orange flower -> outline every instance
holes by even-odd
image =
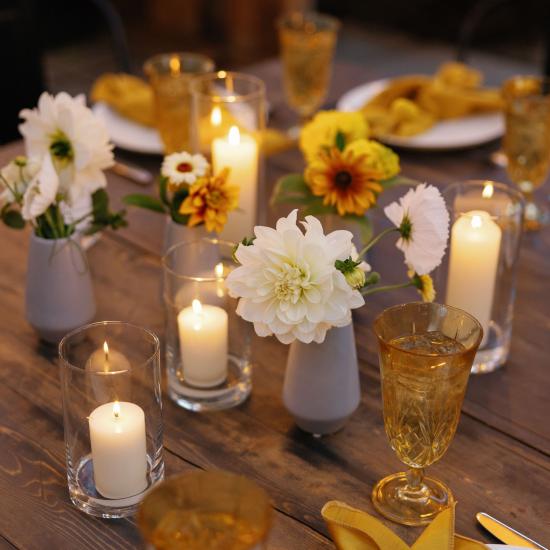
[[[351,214],[362,215],[372,206],[376,203],[377,196],[383,189],[379,182],[382,174],[371,166],[365,154],[357,151],[348,145],[343,152],[334,147],[328,151],[319,153],[306,169],[305,178],[314,195],[324,197],[323,204],[335,206],[339,215]]]
[[[226,168],[215,176],[200,177],[189,189],[189,194],[179,207],[179,214],[190,215],[188,223],[190,227],[205,223],[207,231],[221,232],[227,220],[228,212],[238,207],[239,187],[226,184],[230,169]]]

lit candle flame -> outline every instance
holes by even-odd
[[[236,126],[232,126],[229,131],[228,137],[228,141],[230,145],[239,145],[240,141],[240,135],[239,128]]]
[[[202,306],[201,302],[197,299],[194,299],[192,302],[192,309],[194,314],[198,315],[202,314]]]
[[[107,342],[105,341],[104,340],[103,349],[105,356],[105,358],[108,359],[109,352],[109,348]]]
[[[222,261],[215,266],[215,273],[217,278],[223,278],[224,271],[224,267]]]
[[[493,184],[489,182],[487,182],[484,187],[482,193],[482,197],[485,198],[490,198],[493,196],[494,190]]]
[[[219,106],[215,106],[212,110],[210,120],[212,125],[217,127],[221,125],[222,118],[222,114],[221,110]]]
[[[172,56],[169,61],[169,65],[170,69],[172,75],[176,75],[180,73],[181,62],[178,56]]]
[[[216,294],[219,298],[223,298],[225,294],[224,289],[224,282],[223,278],[224,274],[224,266],[222,262],[221,262],[216,265],[214,269],[216,276],[218,280],[216,284]]]
[[[120,412],[120,403],[117,401],[116,400],[113,404],[113,413],[115,418],[119,418]]]
[[[472,217],[471,224],[472,228],[479,229],[477,228],[481,228],[483,223],[482,220],[481,216],[477,215],[475,215]]]

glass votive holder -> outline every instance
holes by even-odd
[[[164,463],[162,455],[162,421],[160,347],[158,338],[149,330],[123,322],[105,321],[84,326],[66,335],[59,344],[68,484],[71,499],[77,508],[91,515],[107,518],[119,518],[134,514],[145,492],[164,477]]]
[[[155,123],[163,142],[166,154],[185,150],[189,151],[191,147],[190,131],[191,101],[189,87],[194,75],[212,72],[215,66],[214,61],[206,56],[198,54],[186,52],[182,53],[165,53],[156,55],[148,59],[144,65],[144,71],[148,78],[153,90],[155,102]]]
[[[219,410],[236,406],[247,398],[251,390],[251,366],[249,361],[250,353],[251,325],[236,315],[237,300],[230,297],[226,287],[226,278],[236,264],[232,257],[234,244],[215,239],[204,238],[195,241],[180,243],[170,248],[163,259],[163,287],[165,311],[165,339],[168,395],[179,405],[193,411]]]
[[[227,223],[220,237],[230,242],[239,242],[246,236],[252,236],[253,227],[257,224],[259,195],[263,170],[261,148],[263,131],[265,127],[265,85],[261,80],[253,76],[235,72],[219,71],[194,78],[190,86],[192,98],[192,123],[194,151],[201,153],[211,160],[213,171],[216,175],[227,167],[230,171],[228,178],[229,184],[240,187],[238,208],[229,213]]]
[[[500,183],[484,180],[471,180],[452,184],[443,192],[450,214],[451,224],[449,250],[440,266],[433,275],[438,295],[438,300],[464,310],[474,316],[482,325],[484,334],[472,367],[472,373],[491,372],[504,364],[508,357],[511,339],[515,291],[516,267],[522,232],[524,202],[520,193],[512,188]]]
[[[144,499],[137,516],[138,526],[146,542],[157,550],[261,550],[267,548],[267,541],[273,520],[273,511],[267,493],[252,481],[244,477],[221,471],[194,471],[169,478],[157,487]]]

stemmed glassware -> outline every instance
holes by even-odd
[[[549,221],[549,213],[546,206],[536,202],[533,195],[534,191],[543,185],[550,168],[550,79],[531,76],[516,76],[506,81],[502,89],[505,105],[506,129],[503,144],[503,148],[507,158],[507,171],[510,178],[523,194],[526,201],[524,227],[528,230],[538,230]]]
[[[288,103],[299,114],[301,126],[311,118],[325,100],[330,80],[334,50],[340,25],[339,20],[326,15],[314,12],[293,12],[280,18],[277,23],[283,68],[283,75],[285,92]],[[299,127],[294,127],[288,133],[299,133]]]
[[[460,309],[433,303],[410,303],[386,309],[375,321],[374,328],[380,347],[380,366],[385,430],[391,445],[401,461],[409,467],[408,471],[390,475],[377,483],[372,492],[373,505],[382,515],[398,523],[409,525],[424,525],[454,500],[450,489],[439,480],[424,476],[424,469],[441,458],[451,443],[457,427],[469,374],[476,351],[482,339],[483,329],[476,319]]]

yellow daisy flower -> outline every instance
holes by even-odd
[[[299,144],[307,162],[311,162],[322,151],[326,151],[335,146],[336,135],[339,132],[343,133],[346,145],[358,139],[363,139],[367,137],[369,131],[367,122],[361,113],[355,112],[321,111],[308,123],[301,129]]]
[[[378,181],[381,177],[381,173],[369,166],[366,160],[366,155],[362,153],[357,154],[349,145],[342,152],[334,147],[324,152],[318,153],[314,160],[307,166],[304,176],[306,181],[314,195],[324,197],[323,204],[335,206],[339,215],[352,214],[362,215],[372,206],[376,203],[377,196],[383,189]]]
[[[389,148],[374,140],[360,139],[349,144],[349,148],[357,155],[364,154],[366,158],[365,162],[367,163],[369,167],[381,173],[381,179],[385,180],[397,175],[400,171],[399,157]]]
[[[226,184],[230,169],[226,168],[216,176],[201,177],[190,187],[188,195],[180,206],[178,213],[191,216],[187,224],[191,227],[204,223],[208,232],[215,231],[220,234],[227,221],[227,214],[238,207],[239,187]]]
[[[415,272],[413,270],[409,270],[407,274],[410,279],[412,283],[418,290],[424,302],[433,302],[436,296],[436,292],[434,287],[433,280],[431,276],[427,274],[423,275],[419,275]]]

